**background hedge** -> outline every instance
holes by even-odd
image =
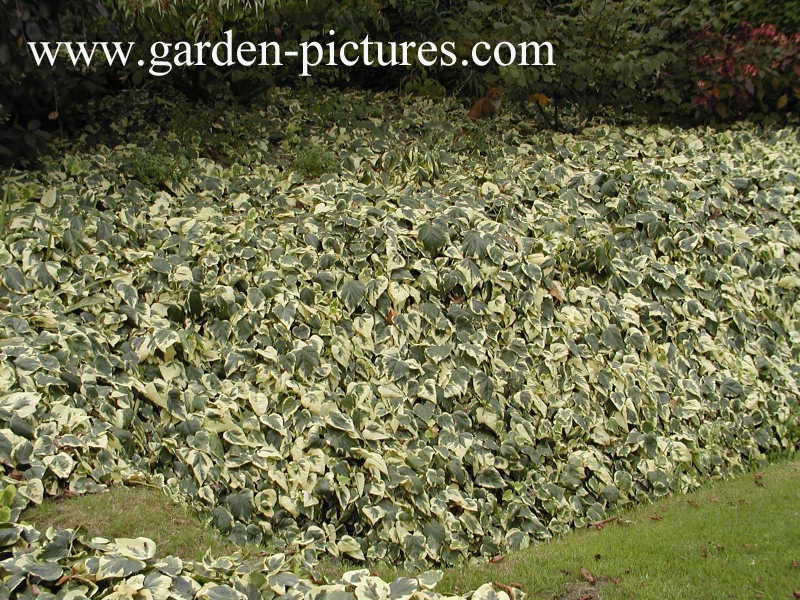
[[[756,113],[794,111],[800,91],[800,70],[796,66],[798,38],[800,2],[771,3],[706,0],[677,3],[666,0],[543,0],[521,3],[508,0],[486,3],[458,0],[392,0],[382,3],[351,0],[195,0],[188,2],[108,0],[96,4],[64,0],[0,0],[0,160],[18,163],[37,149],[50,132],[72,130],[95,117],[81,111],[82,100],[133,86],[178,87],[191,99],[235,98],[240,101],[264,101],[263,91],[274,85],[329,85],[402,90],[434,96],[453,94],[474,97],[490,84],[503,83],[509,98],[527,102],[532,94],[543,94],[557,106],[572,105],[588,116],[607,106],[622,114],[641,114],[650,118],[691,120],[746,117]],[[63,62],[55,68],[36,68],[26,50],[28,41],[87,40],[136,41],[143,52],[153,40],[213,40],[231,28],[238,40],[279,41],[286,51],[306,40],[330,41],[326,31],[336,29],[336,40],[375,40],[455,42],[460,60],[476,41],[552,41],[556,49],[556,67],[424,67],[418,64],[400,68],[316,68],[312,82],[298,77],[296,69],[212,68],[174,70],[167,78],[151,78],[144,69],[120,71],[97,64],[91,69],[74,69]],[[774,26],[775,37],[737,47],[742,21],[750,22],[754,29],[763,22]],[[701,57],[729,57],[735,64],[727,75],[717,75]],[[697,100],[711,93],[713,102]],[[785,66],[775,69],[776,56]]]

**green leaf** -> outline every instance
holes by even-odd
[[[343,283],[338,294],[347,308],[351,313],[359,306],[366,290],[366,285],[357,280],[348,280]]]
[[[448,238],[446,229],[437,225],[428,223],[420,225],[418,232],[419,239],[424,249],[430,254],[437,256],[447,243]]]
[[[506,486],[502,477],[495,467],[488,467],[481,471],[476,475],[475,480],[476,485],[483,487],[495,489],[501,489]]]

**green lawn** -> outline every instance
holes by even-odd
[[[622,513],[619,519],[600,527],[576,531],[560,539],[491,561],[474,559],[469,565],[447,570],[437,590],[444,593],[465,593],[490,580],[504,586],[519,586],[530,598],[601,599],[789,599],[800,593],[800,462],[786,462],[731,480],[714,482],[691,495],[672,497]],[[187,558],[200,558],[208,547],[214,552],[225,552],[231,549],[196,516],[169,501],[163,494],[151,488],[119,488],[103,494],[53,501],[27,511],[22,517],[42,528],[52,525],[84,528],[88,533],[111,538],[145,536],[156,540],[160,555],[171,553]],[[394,569],[376,569],[385,579],[401,574]],[[344,567],[329,564],[325,570],[331,574]]]
[[[236,547],[225,542],[222,537],[189,509],[172,501],[158,489],[147,487],[113,487],[108,492],[53,500],[48,499],[42,505],[29,508],[22,516],[22,520],[31,522],[43,531],[50,526],[68,529],[78,529],[88,536],[99,536],[111,539],[118,537],[148,537],[157,543],[157,556],[175,555],[185,559],[201,560],[207,549],[215,554],[232,553]]]

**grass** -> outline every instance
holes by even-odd
[[[159,490],[148,487],[112,487],[108,492],[58,499],[48,499],[41,505],[26,509],[21,519],[32,523],[42,530],[50,526],[62,528],[78,528],[90,536],[100,536],[110,539],[118,537],[147,537],[156,542],[158,556],[175,555],[185,559],[200,560],[208,549],[213,554],[231,553],[236,550],[233,545],[225,542],[221,536],[188,508],[172,501]]]
[[[625,512],[603,526],[575,531],[557,540],[507,555],[497,562],[478,560],[447,570],[437,590],[443,593],[465,593],[491,580],[503,585],[518,585],[530,598],[583,600],[650,599],[790,599],[800,590],[800,462],[785,462],[731,480],[714,482],[693,494],[666,498]],[[157,542],[160,554],[172,553],[185,558],[200,558],[208,547],[213,552],[228,552],[232,550],[197,517],[156,490],[145,488],[117,488],[103,494],[47,502],[26,512],[22,517],[41,528],[51,525],[66,527],[82,526],[90,534],[108,537],[148,536]],[[376,568],[378,573],[388,579],[404,574],[393,568]],[[328,563],[322,571],[333,577],[345,567]]]

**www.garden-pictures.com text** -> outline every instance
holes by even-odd
[[[189,67],[213,65],[220,67],[282,67],[285,60],[300,59],[300,76],[310,76],[313,68],[320,66],[341,66],[350,67],[358,65],[383,67],[410,66],[414,60],[426,67],[436,66],[451,67],[459,63],[455,42],[379,42],[370,40],[368,35],[361,42],[347,41],[340,44],[333,40],[324,44],[316,41],[298,43],[299,50],[283,50],[278,41],[256,43],[249,41],[234,43],[232,30],[224,32],[223,39],[215,43],[205,41],[153,42],[150,47],[149,73],[154,76],[166,76],[175,67]],[[60,54],[76,66],[84,65],[88,67],[95,61],[105,62],[110,65],[128,66],[136,42],[27,42],[36,66],[54,66]],[[502,66],[555,66],[553,43],[528,41],[515,43],[504,41],[492,45],[480,40],[472,46],[469,57],[460,61],[463,66],[471,64],[482,67],[492,63]],[[140,59],[135,64],[143,68],[147,61]],[[334,36],[336,31],[330,30],[327,35]]]

